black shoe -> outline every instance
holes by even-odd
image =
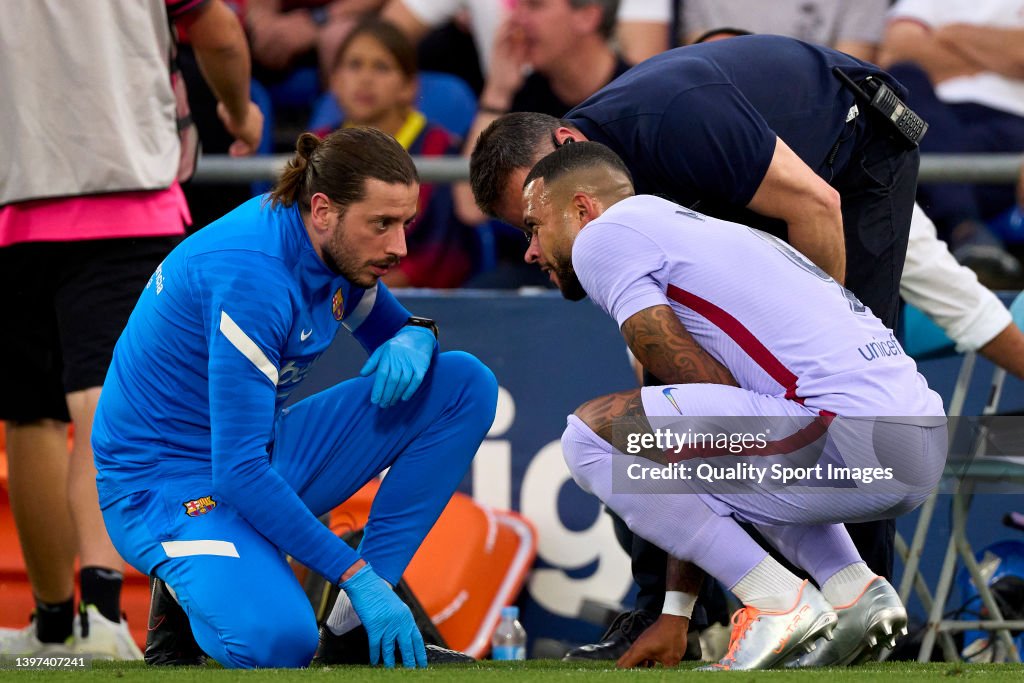
[[[320,630],[320,642],[313,662],[325,665],[369,665],[369,645],[365,627],[359,626],[341,635],[335,635],[325,625]],[[474,663],[476,659],[464,653],[433,644],[425,645],[428,666],[433,665]],[[399,650],[396,654],[396,662],[401,662],[401,654]]]
[[[195,640],[186,614],[170,594],[164,582],[158,578],[151,576],[151,600],[144,658],[147,665],[160,666],[197,666],[205,664],[207,657]]]
[[[562,661],[614,661],[619,659],[632,645],[643,632],[657,620],[656,615],[640,610],[618,614],[598,643],[584,645],[571,650],[563,656]],[[700,661],[702,652],[697,631],[691,631],[687,639],[687,648],[682,659],[689,661]]]
[[[459,664],[476,663],[475,659],[467,654],[459,651],[432,644],[426,644],[425,646],[428,665],[443,664]]]
[[[588,644],[572,649],[562,657],[562,661],[614,661],[619,659],[631,646],[644,630],[654,623],[656,616],[641,610],[621,613],[614,619],[607,630],[598,643]]]

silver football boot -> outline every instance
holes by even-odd
[[[844,666],[861,662],[882,647],[894,648],[897,636],[906,635],[908,619],[906,611],[893,587],[883,577],[875,577],[867,585],[859,597],[848,605],[834,608],[838,616],[838,621],[830,641],[790,663],[794,667],[809,667]]]
[[[741,608],[733,616],[733,628],[728,652],[719,662],[701,668],[700,670],[761,670],[783,665],[794,656],[811,651],[815,648],[815,642],[821,637],[830,639],[837,620],[837,614],[815,587],[804,581],[795,605],[786,612],[763,611],[752,607]]]

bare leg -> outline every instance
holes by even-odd
[[[41,602],[53,604],[64,602],[74,596],[73,569],[76,550],[76,538],[68,504],[67,490],[68,470],[67,423],[51,420],[41,420],[28,423],[6,422],[10,501],[28,575],[35,597]]]
[[[78,549],[82,567],[99,567],[122,571],[124,563],[112,544],[106,530],[98,502],[96,483],[96,472],[91,445],[91,432],[93,419],[100,394],[100,388],[96,387],[67,394],[68,409],[75,426],[75,436],[68,475],[68,497],[72,516],[79,540]]]

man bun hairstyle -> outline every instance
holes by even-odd
[[[632,185],[632,176],[620,157],[608,147],[600,143],[588,141],[565,143],[536,163],[528,174],[524,182],[524,187],[537,178],[542,178],[548,186],[562,177],[579,170],[603,167],[620,172],[627,177]]]
[[[326,195],[334,202],[344,206],[360,201],[365,197],[366,180],[375,179],[386,183],[411,185],[420,181],[411,157],[401,145],[391,136],[372,128],[345,128],[332,133],[322,140],[310,133],[304,133],[297,139],[295,155],[288,162],[270,196],[273,205],[291,206],[297,203],[301,211],[309,211],[312,196],[318,192]]]
[[[480,134],[470,160],[470,184],[476,203],[485,214],[492,217],[496,217],[496,206],[503,194],[511,173],[519,168],[529,169],[544,152],[552,146],[555,131],[561,126],[569,124],[549,115],[531,112],[516,112],[503,115],[494,121]]]

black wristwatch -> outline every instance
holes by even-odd
[[[411,316],[405,323],[406,326],[417,326],[427,328],[433,333],[436,339],[439,338],[439,331],[437,323],[433,320],[425,317]]]

